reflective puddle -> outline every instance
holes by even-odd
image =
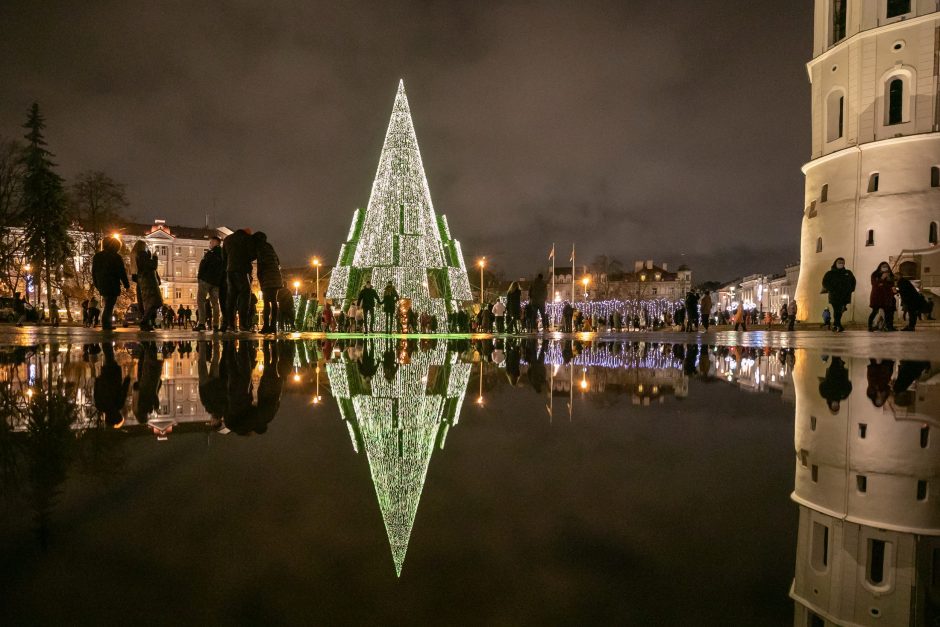
[[[940,362],[862,359],[803,350],[630,342],[413,340],[140,342],[0,348],[0,573],[4,624],[221,623],[561,624],[940,625]]]

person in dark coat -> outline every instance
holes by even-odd
[[[533,306],[533,317],[540,317],[544,331],[547,332],[549,327],[548,318],[546,311],[546,302],[548,294],[548,285],[540,272],[530,286],[529,295],[530,302]],[[536,326],[534,323],[532,330],[536,330]]]
[[[138,240],[132,249],[131,256],[133,264],[133,279],[137,284],[137,295],[140,314],[140,327],[142,331],[154,331],[153,323],[158,309],[164,304],[160,290],[160,278],[157,271],[158,267],[158,257],[150,252],[144,240]]]
[[[282,331],[288,331],[293,329],[295,316],[295,312],[293,296],[289,289],[285,287],[278,290],[278,322]]]
[[[689,291],[685,297],[686,319],[685,330],[688,332],[697,331],[699,323],[699,296],[693,291]]]
[[[199,396],[203,407],[216,423],[221,423],[223,417],[227,412],[227,402],[226,385],[220,371],[220,361],[222,349],[221,345],[205,341],[197,343],[198,374]]]
[[[239,435],[248,435],[252,433],[264,433],[267,423],[259,420],[256,407],[253,402],[253,385],[252,374],[255,368],[255,356],[257,352],[257,343],[251,340],[241,340],[237,347],[234,341],[224,343],[220,373],[226,383],[227,395],[227,412],[224,418],[225,427]]]
[[[885,331],[896,331],[893,320],[896,307],[894,288],[895,278],[888,263],[883,260],[871,275],[871,288],[870,301],[871,313],[868,320],[868,331],[874,331],[873,323],[880,310],[884,313]]]
[[[272,245],[267,241],[265,232],[257,232],[251,237],[255,240],[257,259],[258,280],[261,288],[263,301],[262,322],[261,333],[276,333],[278,317],[278,292],[284,285],[283,279],[280,269],[279,259]]]
[[[506,311],[507,333],[518,333],[521,316],[521,302],[522,292],[521,288],[517,282],[512,282],[507,292],[506,301]]]
[[[222,245],[226,264],[226,276],[227,290],[225,308],[225,329],[250,331],[252,324],[252,319],[250,308],[252,263],[257,257],[255,240],[251,236],[250,229],[240,229],[225,238]]]
[[[268,425],[275,417],[279,409],[284,380],[289,374],[293,361],[291,352],[289,359],[285,359],[288,350],[293,351],[293,342],[276,342],[272,340],[264,340],[262,347],[263,357],[263,371],[258,385],[257,396],[257,421],[255,431],[259,433],[266,431]]]
[[[567,333],[573,333],[573,323],[574,309],[569,301],[565,300],[562,310],[562,332]]]
[[[851,301],[852,294],[856,287],[856,280],[853,273],[845,267],[845,258],[839,257],[833,263],[830,270],[824,276],[822,282],[822,288],[828,295],[829,302],[832,307],[832,329],[837,332],[841,332],[845,330],[842,324],[842,315]]]
[[[890,396],[891,390],[891,380],[894,368],[894,361],[890,360],[881,360],[871,359],[867,369],[867,388],[866,395],[870,399],[874,406],[880,408],[885,404]]]
[[[122,376],[122,369],[116,362],[112,342],[105,342],[103,348],[104,362],[99,373],[94,382],[94,401],[96,409],[104,416],[106,424],[117,429],[124,423],[122,412],[126,403],[130,385],[130,376]]]
[[[221,326],[221,311],[220,290],[225,280],[226,265],[222,250],[220,238],[214,236],[209,239],[209,247],[206,251],[200,263],[197,275],[198,282],[197,295],[197,331],[216,330]]]
[[[849,377],[849,373],[841,357],[833,356],[827,369],[825,378],[820,382],[819,389],[820,395],[825,399],[830,410],[834,414],[838,414],[841,401],[849,397],[853,388]]]
[[[374,331],[375,317],[375,307],[379,299],[379,295],[373,287],[371,281],[367,281],[364,287],[360,290],[357,300],[357,305],[363,312],[363,320],[365,333],[370,333]]]
[[[364,344],[363,349],[357,361],[357,365],[360,376],[367,381],[372,379],[378,370],[378,366],[375,357],[375,351],[374,342],[370,340],[366,340]]]
[[[902,308],[908,320],[907,326],[902,329],[904,331],[914,331],[918,317],[925,305],[925,299],[913,284],[908,276],[904,275],[897,281],[897,289],[901,302]]]
[[[157,348],[155,342],[150,341],[141,343],[136,352],[137,362],[137,379],[133,385],[133,407],[135,416],[138,423],[144,425],[148,423],[150,414],[158,411],[160,403],[159,392],[162,385],[161,377],[162,367],[157,355]]]
[[[394,323],[396,318],[395,314],[400,297],[395,288],[392,281],[388,281],[383,292],[382,301],[383,311],[385,315],[385,329],[387,333],[395,333],[395,328]]]

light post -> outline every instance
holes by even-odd
[[[28,263],[24,265],[24,269],[26,274],[25,281],[25,287],[24,291],[25,295],[25,302],[29,303],[30,274],[31,270],[31,265]]]
[[[590,280],[589,277],[585,276],[582,280],[582,282],[584,289],[584,295],[586,301],[588,297],[588,295],[587,289]]]
[[[316,256],[312,260],[312,264],[315,268],[316,272],[316,300],[319,305],[319,275],[320,261]]]
[[[480,270],[480,280],[481,284],[480,289],[480,303],[482,308],[484,301],[484,268],[486,259],[484,255],[484,257],[480,259],[478,263]]]
[[[301,284],[300,281],[296,280],[293,282],[293,286],[295,291],[295,297],[299,295],[299,288]]]

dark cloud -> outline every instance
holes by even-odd
[[[544,260],[553,239],[562,249],[577,241],[581,260],[606,252],[627,262],[644,257],[689,263],[702,280],[780,267],[797,256],[802,199],[801,164],[809,155],[809,88],[803,65],[811,50],[811,6],[768,9],[766,3],[673,2],[503,3],[345,3],[275,2],[38,3],[8,0],[0,10],[0,135],[18,135],[29,102],[38,100],[49,117],[48,139],[66,177],[88,168],[103,169],[127,184],[137,218],[199,224],[212,212],[217,223],[265,229],[288,263],[302,263],[311,253],[334,257],[354,209],[367,201],[398,78],[405,79],[436,210],[446,214],[468,257],[485,254],[509,274],[528,273]]]

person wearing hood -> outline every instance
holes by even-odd
[[[250,331],[252,324],[249,308],[250,302],[252,263],[257,257],[255,240],[251,236],[250,229],[239,229],[226,237],[222,244],[223,252],[226,262],[226,276],[227,290],[225,308],[224,325],[233,330]],[[238,317],[236,325],[236,312]]]
[[[113,311],[123,285],[124,289],[129,289],[129,282],[124,262],[120,254],[121,243],[116,238],[108,237],[102,242],[102,250],[95,253],[92,259],[92,276],[95,287],[101,295],[104,301],[102,316],[102,330],[108,331],[113,330]]]
[[[828,295],[828,300],[832,308],[832,329],[836,332],[844,332],[845,330],[842,324],[842,316],[851,301],[852,295],[856,287],[856,280],[853,273],[845,267],[845,258],[839,257],[833,263],[830,270],[824,276],[822,282],[822,288]]]
[[[894,315],[896,307],[894,287],[895,283],[895,277],[887,261],[882,261],[871,275],[871,288],[870,301],[871,313],[868,320],[868,331],[874,331],[874,323],[879,311],[883,311],[885,327],[885,331],[895,331],[894,322]]]
[[[256,249],[258,280],[261,288],[263,300],[262,321],[261,333],[276,333],[278,317],[278,292],[285,285],[281,273],[279,259],[272,245],[267,241],[266,234],[260,231],[252,235]]]
[[[507,333],[519,333],[519,323],[521,316],[521,298],[522,290],[518,283],[514,281],[511,284],[507,292],[506,301],[506,311]]]

